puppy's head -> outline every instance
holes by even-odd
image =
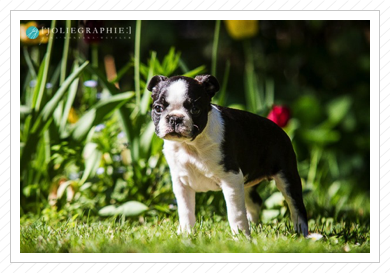
[[[148,84],[147,89],[152,92],[153,103],[152,108],[152,118],[154,122],[156,134],[161,138],[170,140],[181,141],[190,141],[195,139],[203,130],[207,124],[208,114],[211,109],[211,99],[219,89],[219,84],[215,77],[208,75],[198,75],[195,79],[182,76],[176,76],[168,78],[164,76],[154,76]]]

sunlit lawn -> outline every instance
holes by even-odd
[[[309,227],[311,231],[322,234],[323,238],[317,241],[300,237],[292,232],[292,228],[287,220],[281,223],[265,224],[252,227],[252,241],[247,240],[242,234],[235,238],[231,235],[229,226],[226,220],[213,219],[198,221],[195,233],[189,236],[180,236],[176,234],[178,222],[170,218],[161,219],[151,218],[145,218],[143,225],[138,221],[124,221],[115,219],[99,221],[95,220],[89,223],[76,221],[60,222],[50,224],[40,221],[31,222],[27,221],[21,225],[20,241],[21,245],[21,252],[57,252],[68,253],[91,252],[97,253],[102,252],[136,253],[167,252],[174,253],[213,252],[338,252],[370,252],[370,232],[368,227],[346,222],[331,223],[327,221],[321,224],[309,220]]]

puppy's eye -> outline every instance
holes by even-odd
[[[164,108],[160,105],[156,105],[154,108],[155,112],[160,114],[161,113],[163,112]]]
[[[190,109],[190,113],[193,115],[198,115],[200,112],[201,111],[198,107],[194,106]]]

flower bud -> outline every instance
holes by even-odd
[[[228,33],[233,39],[237,39],[238,40],[253,37],[257,35],[259,28],[259,24],[257,20],[226,20],[225,23]]]
[[[290,114],[290,110],[288,107],[280,105],[274,105],[271,110],[267,117],[269,119],[281,127],[285,127],[287,124],[291,116]]]

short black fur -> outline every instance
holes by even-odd
[[[287,134],[277,125],[268,119],[248,112],[215,105],[221,113],[224,123],[224,141],[222,145],[222,152],[224,156],[222,163],[225,171],[230,171],[238,173],[240,169],[245,177],[247,182],[263,177],[265,178],[270,177],[285,169],[296,168],[296,157],[290,140]]]

